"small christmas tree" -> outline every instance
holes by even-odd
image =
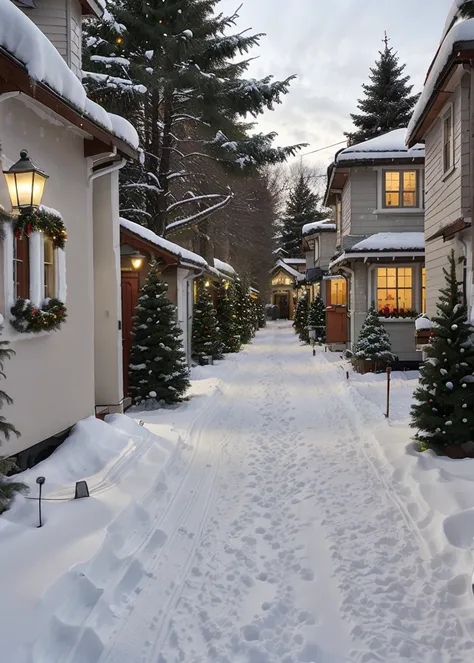
[[[176,308],[167,297],[167,285],[160,280],[157,263],[151,263],[147,280],[141,291],[134,320],[132,335],[133,339],[129,369],[129,390],[135,404],[146,404],[147,408],[160,404],[170,404],[182,401],[184,394],[189,386],[189,373],[186,364],[182,340],[182,332],[176,322]]]
[[[373,305],[369,310],[365,321],[361,329],[354,353],[355,358],[374,362],[379,365],[384,365],[393,360],[394,356],[391,352],[391,345],[388,333],[380,321],[378,313]]]
[[[236,318],[238,327],[238,331],[242,344],[248,344],[251,340],[254,334],[252,319],[251,302],[249,295],[248,286],[245,280],[240,278],[235,281],[236,297]]]
[[[235,299],[236,299],[235,287],[232,281],[222,281],[219,287],[216,308],[217,318],[222,346],[223,353],[234,353],[239,352],[241,344],[236,317]]]
[[[449,446],[470,445],[469,454],[474,446],[474,351],[473,340],[474,328],[467,322],[467,308],[457,282],[455,257],[452,251],[449,260],[449,269],[444,269],[446,280],[446,287],[442,290],[437,307],[439,314],[433,318],[432,338],[425,351],[428,358],[422,367],[419,386],[414,395],[416,402],[412,408],[412,427],[417,428],[416,438],[424,448],[429,447],[441,454]]]
[[[259,328],[263,328],[266,326],[267,322],[266,309],[264,304],[262,300],[260,298],[257,302],[257,310],[258,316]]]
[[[257,300],[249,296],[250,302],[251,325],[252,329],[252,334],[254,337],[259,328],[259,318],[258,311]]]
[[[198,284],[198,294],[193,316],[192,351],[194,357],[201,360],[205,357],[211,357],[214,359],[222,358],[222,344],[216,311],[214,308],[211,294],[203,279]]]
[[[306,343],[309,343],[309,335],[307,327],[308,323],[308,315],[309,305],[308,294],[306,291],[303,296],[299,300],[297,304],[294,323],[295,333],[299,335],[300,340]]]
[[[362,85],[365,98],[358,101],[358,107],[362,114],[351,114],[352,120],[357,129],[354,133],[345,133],[351,145],[363,142],[397,129],[403,128],[407,126],[419,95],[411,95],[413,86],[409,84],[409,76],[403,76],[406,65],[400,65],[398,55],[389,44],[389,40],[386,34],[384,40],[385,48],[380,53],[380,57],[371,71],[369,76],[371,83]]]
[[[19,492],[24,493],[28,492],[28,487],[21,483],[12,481],[7,478],[10,473],[16,469],[15,462],[10,458],[0,458],[0,514],[6,509],[14,495]],[[20,434],[13,424],[7,422],[4,416],[0,416],[0,433],[4,439],[9,440],[13,433],[19,438]],[[4,361],[14,355],[14,351],[10,349],[8,341],[0,341],[0,376],[5,378],[3,371]],[[4,391],[0,391],[0,409],[2,409],[5,403],[12,404],[12,400]]]
[[[316,328],[316,338],[320,343],[324,343],[326,340],[326,308],[320,295],[311,304],[308,315],[308,326]]]

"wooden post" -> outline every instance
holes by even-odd
[[[389,418],[390,412],[390,390],[391,376],[391,372],[392,370],[390,366],[387,366],[386,372],[387,376],[387,398],[386,411],[386,415],[385,413],[386,418]]]

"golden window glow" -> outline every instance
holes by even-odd
[[[417,171],[384,171],[384,195],[383,206],[386,208],[399,207],[397,208],[417,207],[417,184],[418,182]]]
[[[347,306],[347,285],[345,279],[332,279],[330,282],[330,299],[331,305],[338,305]]]
[[[413,275],[412,268],[398,267],[400,268],[377,268],[377,306],[379,311],[383,310],[390,313],[397,309],[412,309],[413,293],[412,294]]]
[[[425,313],[426,311],[426,269],[424,266],[422,269],[422,312]]]
[[[52,239],[45,236],[44,239],[44,294],[45,298],[52,298],[56,296],[55,287],[56,289],[55,280],[55,251]]]
[[[293,279],[282,272],[278,272],[274,277],[272,280],[272,285],[275,286],[281,286],[285,285],[288,286],[293,284]]]

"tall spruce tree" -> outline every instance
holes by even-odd
[[[129,369],[129,390],[135,404],[155,407],[163,402],[169,404],[182,401],[189,384],[189,373],[186,363],[182,340],[182,332],[176,321],[176,308],[167,297],[167,284],[160,280],[157,263],[151,263],[147,280],[140,293],[133,326],[131,355]]]
[[[320,295],[312,303],[309,309],[308,318],[308,325],[316,329],[316,338],[320,343],[324,343],[326,340],[326,307]]]
[[[235,301],[236,297],[235,287],[233,281],[222,281],[219,287],[216,308],[217,317],[222,345],[222,351],[225,353],[234,353],[239,352],[241,344],[236,315],[236,305]]]
[[[438,316],[433,318],[433,337],[425,351],[428,358],[421,368],[421,376],[419,386],[414,395],[416,403],[412,407],[412,427],[418,429],[416,437],[422,446],[431,448],[438,453],[443,453],[446,447],[469,445],[471,454],[474,448],[474,349],[473,340],[474,328],[467,320],[467,308],[458,284],[454,251],[449,257],[449,269],[444,269],[446,286],[442,291],[437,305]]]
[[[371,361],[381,366],[393,361],[394,357],[391,351],[391,345],[389,336],[385,328],[380,321],[378,312],[373,305],[369,310],[366,319],[363,324],[355,347],[354,358]]]
[[[361,85],[366,97],[358,100],[358,109],[362,112],[358,114],[350,114],[357,131],[346,134],[349,144],[357,144],[394,130],[406,127],[408,124],[419,95],[411,95],[413,86],[408,84],[411,77],[402,75],[407,65],[400,65],[398,55],[389,44],[389,40],[386,34],[384,40],[385,48],[380,52],[380,58],[370,70],[370,83]]]
[[[281,237],[279,241],[280,248],[290,257],[304,257],[302,246],[302,228],[306,224],[326,219],[328,214],[320,209],[320,196],[313,191],[310,185],[309,176],[302,171],[290,191],[284,216],[281,222]]]
[[[13,481],[6,477],[17,468],[13,458],[0,458],[0,514],[6,509],[14,495],[19,492],[24,493],[28,492],[28,487],[21,483]],[[0,419],[0,434],[3,439],[9,440],[12,435],[20,436],[20,434],[13,424],[7,422],[5,417],[1,414]],[[3,371],[5,360],[10,359],[15,353],[10,349],[8,341],[0,341],[0,377],[5,378],[6,377]],[[6,404],[12,404],[12,399],[2,390],[0,390],[0,410]],[[2,441],[0,437],[0,446]],[[2,328],[0,325],[0,333]]]
[[[217,318],[216,310],[214,309],[212,297],[205,281],[201,279],[198,285],[198,295],[194,309],[193,318],[192,349],[193,356],[201,361],[205,357],[211,357],[214,359],[222,358],[222,345],[220,331]]]
[[[163,235],[168,230],[200,222],[232,201],[232,193],[223,185],[214,190],[206,175],[206,164],[210,158],[239,172],[248,172],[263,165],[283,162],[302,146],[274,147],[275,134],[250,134],[249,116],[256,118],[267,110],[272,110],[288,91],[293,76],[283,81],[273,81],[271,75],[259,80],[243,78],[251,59],[245,56],[258,44],[262,35],[244,31],[232,34],[238,16],[215,13],[219,0],[152,0],[142,3],[131,0],[109,1],[103,22],[86,21],[84,28],[84,82],[91,97],[110,111],[121,114],[132,122],[138,131],[143,152],[142,162],[125,167],[122,173],[121,210],[123,214]]]
[[[306,291],[304,294],[298,301],[295,314],[295,318],[293,326],[301,341],[308,343],[309,341],[309,332],[307,328],[308,324],[308,320],[309,302],[308,294]]]

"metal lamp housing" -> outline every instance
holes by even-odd
[[[26,150],[20,151],[20,160],[13,165],[8,171],[4,171],[12,207],[15,212],[19,212],[23,209],[40,207],[46,182],[48,175],[36,168],[30,159]]]

